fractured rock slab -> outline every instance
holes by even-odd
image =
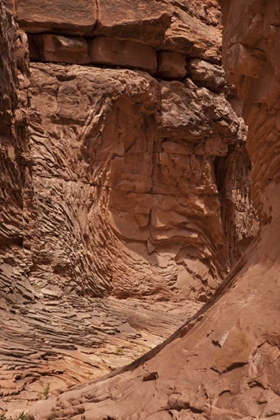
[[[94,64],[113,66],[113,67],[118,66],[128,68],[138,68],[147,71],[152,74],[156,71],[157,64],[156,59],[156,53],[154,49],[148,46],[129,41],[119,40],[108,37],[97,37],[90,41],[89,47],[90,61]]]
[[[172,22],[170,26],[166,31],[162,49],[181,53],[190,57],[203,59],[215,63],[219,63],[221,55],[221,50],[219,46],[221,39],[221,32],[219,26],[205,25],[200,19],[195,16],[196,5],[191,4],[186,8],[175,8],[176,19],[172,19]]]
[[[122,39],[140,42],[155,47],[160,47],[163,41],[165,33],[171,22],[172,10],[170,6],[160,1],[154,0],[126,0],[125,5],[122,0],[103,0],[99,2],[99,9],[98,24],[94,30],[94,34],[99,34]]]

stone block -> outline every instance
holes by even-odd
[[[33,38],[35,43],[38,47],[41,58],[42,61],[49,62],[63,62],[71,64],[87,64],[90,62],[88,52],[88,45],[84,38],[72,38],[58,35],[48,34],[45,35],[34,35]]]
[[[90,61],[94,64],[129,68],[133,69],[137,68],[148,72],[152,74],[156,71],[157,66],[156,53],[154,49],[148,46],[129,41],[118,40],[108,37],[97,37],[90,42],[89,47]]]
[[[179,53],[167,51],[161,51],[157,53],[158,66],[156,75],[165,79],[181,79],[185,78],[187,74],[186,65],[186,60],[184,55]]]
[[[94,0],[78,0],[74,1],[62,0],[49,1],[41,0],[17,0],[16,5],[17,19],[21,28],[29,33],[52,32],[79,35],[91,35],[93,27],[96,23],[97,17],[95,2]]]
[[[158,47],[162,44],[166,30],[170,26],[172,13],[169,6],[156,0],[126,0],[125,3],[121,0],[102,0],[99,5],[99,9],[98,24],[94,30],[97,35],[103,35],[136,41],[155,47]]]

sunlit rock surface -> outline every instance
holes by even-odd
[[[258,223],[250,199],[250,163],[245,149],[246,127],[231,106],[239,113],[240,105],[221,65],[221,13],[215,1],[209,1],[206,8],[199,2],[129,1],[124,9],[123,2],[68,2],[57,0],[47,7],[46,2],[9,0],[7,4],[22,29],[16,27],[11,16],[1,3],[1,160],[1,258],[0,409],[13,415],[19,414],[35,401],[46,399],[46,408],[40,408],[40,415],[47,416],[49,410],[56,409],[62,419],[61,404],[48,398],[58,390],[91,379],[126,364],[160,343],[195,313],[214,292],[221,280],[243,253],[257,231]],[[76,396],[68,406],[80,413],[85,410],[83,397],[77,402]],[[146,371],[143,384],[149,387],[158,376],[157,371]],[[244,51],[238,47],[230,56],[232,69]],[[254,56],[247,72],[260,72]],[[88,407],[94,419],[96,408]]]
[[[244,100],[243,113],[248,127],[248,148],[253,164],[253,194],[262,224],[261,232],[223,282],[216,294],[198,313],[162,345],[130,366],[109,377],[77,387],[45,403],[38,403],[31,411],[35,419],[45,419],[52,405],[62,419],[72,414],[76,419],[176,419],[257,419],[280,419],[279,377],[279,302],[280,298],[279,275],[280,250],[279,245],[280,222],[279,207],[279,134],[278,113],[279,109],[278,32],[280,24],[279,5],[277,1],[244,1],[223,1],[225,22],[224,43],[224,64],[231,74],[230,79],[236,86],[239,96]]]
[[[119,297],[155,295],[159,299],[195,299],[205,302],[212,294],[223,277],[240,256],[257,231],[256,217],[250,202],[250,163],[244,147],[246,130],[243,122],[235,113],[227,99],[234,97],[221,65],[221,13],[216,2],[210,2],[207,8],[194,1],[187,6],[179,2],[129,2],[123,12],[122,2],[92,2],[91,15],[81,1],[75,4],[56,1],[50,9],[42,2],[29,2],[27,6],[19,0],[14,4],[19,25],[28,32],[31,61],[31,76],[28,90],[29,106],[29,135],[33,168],[34,208],[34,227],[31,246],[33,263],[29,276],[33,284],[94,297],[113,295]],[[76,23],[72,22],[74,10],[76,14]]]

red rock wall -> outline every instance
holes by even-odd
[[[17,30],[12,22],[12,16],[1,3],[0,39],[1,53],[0,61],[1,73],[0,87],[1,91],[0,102],[0,157],[1,185],[0,196],[0,298],[4,298],[10,303],[15,303],[27,299],[33,299],[32,289],[27,280],[30,265],[32,264],[27,244],[30,226],[30,216],[32,208],[32,191],[28,136],[26,131],[27,121],[27,100],[25,90],[28,83],[29,73],[27,66],[28,55],[26,34]],[[23,252],[23,243],[25,239],[26,252]],[[0,305],[6,305],[2,299]]]
[[[279,124],[278,119],[279,72],[278,53],[278,42],[279,6],[277,1],[252,1],[247,4],[241,2],[240,7],[233,2],[226,2],[224,6],[226,27],[224,35],[224,63],[230,75],[231,80],[236,86],[239,95],[244,101],[243,110],[244,118],[249,127],[247,147],[252,158],[253,166],[252,176],[253,182],[252,192],[256,207],[264,220],[269,220],[271,216],[271,210],[268,205],[265,190],[267,186],[272,180],[278,183],[278,145],[277,141]],[[240,27],[240,13],[244,13],[245,19]]]
[[[233,111],[225,96],[232,94],[220,65],[221,51],[220,11],[215,1],[205,8],[195,1],[186,6],[182,3],[160,2],[129,2],[124,11],[121,3],[101,2],[72,3],[61,1],[47,7],[45,2],[17,0],[11,7],[21,27],[28,32],[31,60],[31,83],[29,89],[29,132],[33,170],[33,211],[34,225],[31,236],[32,267],[29,276],[33,284],[43,293],[47,285],[56,293],[73,291],[92,296],[111,294],[121,297],[155,294],[159,299],[180,298],[207,300],[230,267],[240,256],[256,232],[257,224],[250,202],[250,164],[244,148],[245,130],[242,122]]]
[[[280,229],[279,198],[279,129],[278,124],[280,81],[278,66],[278,45],[280,21],[279,2],[267,0],[237,1],[224,1],[225,26],[224,47],[225,65],[232,74],[231,80],[235,81],[238,93],[244,101],[243,113],[249,126],[248,139],[248,148],[253,160],[253,186],[254,196],[262,222],[262,229],[256,239],[223,283],[212,300],[190,321],[181,328],[162,346],[115,375],[70,391],[46,404],[37,405],[33,412],[37,413],[52,403],[63,419],[73,411],[79,420],[87,416],[96,420],[104,418],[133,419],[239,419],[251,420],[256,419],[280,418],[279,376],[280,337],[279,308],[280,295],[279,274],[280,249],[279,242]]]
[[[58,64],[33,62],[30,87],[27,76],[24,33],[17,37],[1,4],[1,36],[3,80],[1,141],[3,182],[1,249],[1,292],[5,299],[1,316],[1,405],[5,395],[20,393],[37,398],[38,388],[31,386],[35,378],[47,374],[54,377],[65,370],[65,377],[72,383],[89,377],[95,358],[85,358],[97,341],[92,323],[96,313],[91,313],[89,323],[82,321],[90,314],[92,301],[88,301],[84,313],[72,313],[86,301],[79,297],[59,305],[62,295],[72,291],[95,296],[113,292],[119,296],[155,293],[158,297],[183,296],[204,299],[217,283],[204,285],[198,273],[208,254],[207,269],[216,281],[243,250],[253,233],[254,219],[250,207],[249,184],[250,165],[243,150],[242,125],[223,97],[218,95],[224,83],[224,74],[219,66],[218,49],[206,36],[209,23],[216,28],[218,11],[214,2],[210,2],[207,10],[198,2],[178,2],[162,44],[148,44],[150,21],[110,25],[111,20],[95,35],[98,42],[105,35],[119,41],[140,42],[130,35],[118,36],[120,28],[126,34],[138,25],[142,45],[147,45],[157,51],[157,63],[163,67],[170,64],[164,54],[173,52],[173,63],[186,57],[189,77],[185,80],[177,64],[172,66],[172,77],[140,71],[118,62],[118,68]],[[255,201],[264,226],[261,233],[223,283],[216,296],[201,311],[162,346],[112,378],[74,388],[57,397],[51,397],[32,409],[35,418],[43,419],[55,414],[58,418],[125,419],[246,419],[279,417],[279,291],[278,80],[277,54],[278,2],[226,2],[225,62],[244,105],[244,114],[249,127],[249,148],[253,161],[253,188]],[[74,24],[66,22],[60,46],[68,40]],[[190,176],[183,177],[186,166],[181,163],[190,162]],[[49,34],[55,34],[60,23],[54,28],[44,27]],[[32,301],[35,291],[36,305],[18,304]],[[149,259],[142,250],[142,242],[148,248]],[[191,285],[192,293],[186,294],[186,282]],[[237,102],[229,89],[228,96],[232,103]],[[150,185],[156,190],[135,190]],[[72,52],[78,45],[70,42]],[[109,326],[109,335],[117,328]],[[28,276],[35,290],[27,283]],[[28,120],[23,112],[28,108]],[[75,345],[83,350],[81,356]],[[30,180],[32,162],[32,185]]]

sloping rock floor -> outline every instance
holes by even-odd
[[[95,378],[131,362],[152,348],[161,343],[200,308],[202,304],[187,301],[175,302],[154,302],[148,299],[140,301],[136,299],[118,300],[114,298],[100,299],[92,299],[76,296],[57,297],[53,291],[45,290],[45,294],[40,291],[40,297],[36,303],[19,304],[11,306],[9,315],[0,309],[0,413],[15,416],[26,410],[35,401],[48,398],[52,394],[56,393],[80,382]]]

